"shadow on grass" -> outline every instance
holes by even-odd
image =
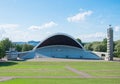
[[[0,62],[0,67],[5,66],[10,66],[18,64],[17,62]]]

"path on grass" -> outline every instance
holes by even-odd
[[[78,71],[78,70],[69,66],[66,66],[67,69],[83,77],[84,78],[94,78],[94,77],[82,71]]]
[[[0,82],[3,81],[5,81],[13,79],[13,77],[0,77]]]

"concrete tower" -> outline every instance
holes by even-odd
[[[107,51],[108,55],[106,60],[113,60],[113,30],[110,24],[109,27],[107,30]]]

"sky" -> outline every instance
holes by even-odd
[[[107,31],[107,27],[108,29],[111,24],[114,31],[114,40],[119,40],[120,38],[120,0],[0,0],[0,40],[7,38],[15,42],[19,41],[23,41],[26,42],[32,40],[37,41],[41,41],[45,39],[46,37],[59,33],[63,33],[71,36],[74,38],[79,38],[84,42],[102,41],[106,37]]]

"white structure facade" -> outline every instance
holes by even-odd
[[[20,57],[23,59],[34,58],[38,57],[37,58],[39,57],[40,58],[47,58],[45,57],[54,58],[63,58],[78,59],[100,59],[100,57],[95,54],[94,54],[91,52],[86,51],[80,43],[70,36],[69,36],[65,34],[58,34],[51,36],[44,40],[40,43],[32,50],[30,54],[29,53],[23,56]]]
[[[80,43],[76,40],[70,36],[65,34],[57,34],[53,35],[44,40],[36,46],[34,48],[32,51],[22,52],[18,52],[17,56],[18,54],[17,58],[24,59],[22,60],[37,58],[62,58],[77,59],[101,59],[100,57],[93,53],[89,51],[86,51]]]

